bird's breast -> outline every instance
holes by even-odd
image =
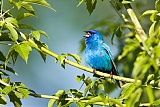
[[[86,54],[86,60],[89,65],[94,69],[98,69],[104,71],[110,71],[112,69],[112,65],[110,57],[106,52],[104,48],[103,50],[103,48],[99,46],[100,47],[96,47],[92,45],[92,47],[86,47],[86,52],[85,50]]]

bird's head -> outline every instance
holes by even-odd
[[[86,38],[86,42],[90,42],[99,41],[103,41],[102,35],[96,30],[90,30],[86,31],[83,31],[87,33],[83,36]]]

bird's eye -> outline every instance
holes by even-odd
[[[95,33],[93,32],[87,32],[91,35]]]

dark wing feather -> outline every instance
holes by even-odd
[[[110,48],[104,43],[103,42],[103,46],[107,53],[109,55],[113,66],[111,71],[110,72],[112,73],[109,73],[115,75],[119,76],[119,74],[118,74],[116,66],[113,60],[113,58]],[[119,87],[122,87],[125,83],[125,82],[117,80],[116,81]]]

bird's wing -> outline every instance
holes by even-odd
[[[103,44],[104,49],[105,49],[112,60],[114,59],[110,49],[108,45],[104,43]]]
[[[113,60],[114,59],[110,49],[109,46],[108,46],[104,43],[103,42],[103,46],[107,53],[110,57],[113,67],[111,71],[111,72],[113,75],[117,75],[118,76],[119,75],[115,64]],[[116,81],[120,88],[121,87],[125,84],[123,81],[122,81],[116,80]]]
[[[113,60],[114,59],[110,49],[109,46],[108,46],[104,43],[103,42],[103,46],[107,53],[110,57],[111,61],[113,65],[113,67],[115,70],[116,71],[117,71],[116,66]],[[115,72],[114,75],[118,75],[118,72]]]

